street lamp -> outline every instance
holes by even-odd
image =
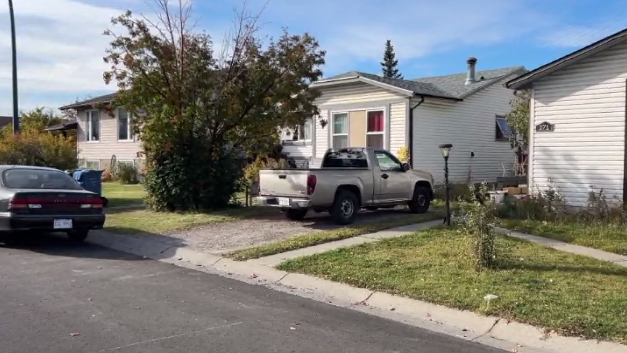
[[[15,21],[14,17],[13,4],[12,0],[8,0],[9,9],[10,17],[11,30],[12,50],[12,67],[13,101],[13,120],[12,122],[14,135],[19,132],[18,101],[18,92],[17,69],[16,40]]]
[[[452,144],[440,144],[439,147],[445,163],[444,167],[445,185],[445,194],[446,216],[445,221],[448,227],[451,225],[451,220],[450,197],[449,173],[448,164],[448,160],[450,152],[453,146]]]

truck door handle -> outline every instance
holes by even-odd
[[[286,179],[286,175],[279,175],[279,179]]]
[[[387,174],[383,174],[382,173],[381,178],[386,179],[390,176]]]

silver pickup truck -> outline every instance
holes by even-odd
[[[338,224],[352,224],[359,209],[375,210],[381,208],[390,208],[403,204],[408,205],[412,213],[423,213],[428,211],[433,195],[433,178],[430,173],[411,169],[386,150],[369,148],[327,149],[319,169],[264,169],[259,172],[259,195],[257,199],[259,205],[279,208],[285,211],[287,218],[294,220],[302,220],[309,210],[320,212],[328,211]]]

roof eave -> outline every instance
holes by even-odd
[[[58,109],[62,111],[64,110],[73,109],[90,108],[88,109],[94,108],[94,105],[103,104],[111,104],[113,100],[109,100],[105,101],[95,102],[90,103],[80,104],[74,104],[63,106],[59,108]]]
[[[342,84],[355,83],[364,83],[376,86],[385,89],[393,91],[409,97],[414,95],[413,91],[404,89],[396,86],[391,85],[374,80],[369,79],[362,76],[352,76],[348,77],[333,79],[318,81],[312,84],[312,87],[321,87],[334,86]]]
[[[616,45],[627,39],[627,29],[624,30],[602,39],[576,51],[559,58],[525,74],[511,80],[506,83],[506,87],[512,89],[517,89],[528,88],[533,82],[538,80],[557,71],[589,57],[602,51],[609,47]]]

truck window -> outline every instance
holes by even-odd
[[[324,168],[337,168],[341,167],[364,168],[368,167],[367,159],[365,153],[360,150],[349,150],[343,149],[343,150],[327,152],[324,157],[321,167]]]
[[[400,162],[392,155],[384,151],[375,151],[375,155],[380,168],[383,171],[399,171],[403,170]]]

